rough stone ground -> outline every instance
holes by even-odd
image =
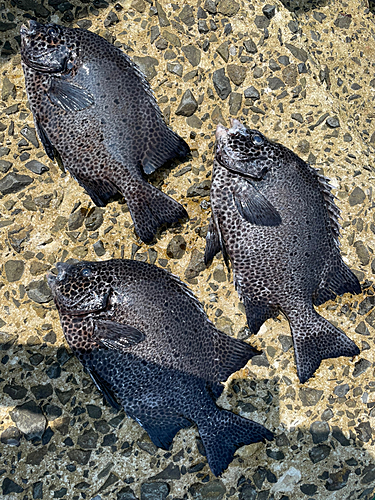
[[[372,499],[375,485],[374,419],[375,415],[375,299],[373,286],[375,269],[374,153],[375,137],[373,99],[375,88],[375,18],[366,1],[328,1],[285,0],[272,2],[275,10],[264,1],[194,0],[172,3],[140,0],[111,2],[100,0],[10,0],[0,2],[1,101],[0,106],[0,170],[1,328],[0,381],[2,393],[0,409],[0,485],[3,498],[20,499],[196,499],[271,500]],[[265,352],[232,378],[221,401],[222,406],[263,423],[278,435],[274,442],[243,447],[220,480],[210,474],[195,428],[178,432],[170,453],[155,448],[137,423],[107,407],[80,365],[68,351],[44,276],[57,260],[123,257],[155,262],[188,281],[216,325],[229,334],[246,338],[244,311],[220,257],[206,270],[202,258],[210,209],[209,194],[215,127],[219,120],[228,123],[229,116],[236,116],[297,152],[332,179],[343,220],[341,238],[343,258],[355,270],[363,286],[362,296],[345,296],[318,308],[324,316],[343,329],[362,349],[356,360],[344,358],[324,361],[313,379],[302,387],[297,381],[289,328],[286,320],[269,321],[250,342]],[[186,206],[191,218],[187,223],[162,231],[153,246],[142,245],[134,234],[126,206],[115,201],[104,210],[96,209],[77,183],[49,161],[35,136],[33,121],[26,100],[19,51],[19,27],[28,17],[91,29],[124,49],[145,70],[168,122],[192,147],[192,157],[183,163],[174,164],[155,175],[153,182]]]

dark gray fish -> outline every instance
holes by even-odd
[[[134,419],[145,429],[156,446],[168,449],[176,433],[182,428],[196,424],[206,450],[208,462],[214,475],[219,475],[230,463],[237,448],[243,445],[274,438],[272,433],[259,424],[219,408],[215,402],[224,389],[222,383],[232,373],[245,365],[250,358],[260,353],[245,342],[232,338],[217,330],[207,317],[201,305],[187,287],[177,277],[153,265],[131,260],[111,260],[102,262],[83,262],[72,265],[58,263],[59,276],[49,275],[48,279],[59,313],[64,334],[72,350],[86,368],[109,403],[118,408],[117,397],[128,415]]]
[[[289,321],[293,337],[298,376],[302,384],[313,375],[323,359],[345,356],[353,356],[359,353],[358,347],[342,332],[317,313],[314,307],[345,293],[361,293],[361,287],[356,277],[342,260],[339,250],[339,212],[327,180],[286,147],[269,141],[256,130],[249,130],[237,120],[232,120],[232,126],[229,130],[219,125],[216,132],[217,142],[212,181],[211,196],[212,215],[206,241],[205,262],[210,262],[217,253],[222,250],[226,262],[231,261],[236,289],[245,306],[248,324],[251,333],[255,334],[266,320],[283,312]]]
[[[174,157],[184,157],[190,152],[186,142],[166,126],[149,85],[141,72],[124,53],[101,37],[84,29],[72,29],[52,24],[43,25],[29,20],[30,27],[21,26],[21,54],[27,94],[39,137],[49,157],[59,161],[88,193],[97,206],[105,206],[111,198],[119,192],[123,195],[128,205],[138,235],[145,242],[150,242],[159,226],[165,223],[172,223],[187,216],[185,209],[178,203],[145,181],[143,173],[150,174]]]

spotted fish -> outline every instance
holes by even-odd
[[[164,449],[169,448],[176,433],[182,428],[196,424],[206,450],[208,462],[214,474],[219,475],[230,463],[237,448],[243,445],[274,438],[272,433],[259,424],[217,407],[215,402],[224,389],[222,383],[232,373],[243,367],[250,358],[261,353],[244,342],[230,337],[217,330],[207,317],[202,307],[189,289],[176,277],[164,270],[146,263],[128,260],[110,260],[102,262],[83,262],[71,265],[62,263],[57,264],[58,275],[48,274],[48,279],[60,316],[63,331],[70,347],[89,372],[96,384],[111,405],[118,408],[118,400],[128,415],[137,421],[147,432],[155,445]]]
[[[137,233],[144,242],[151,242],[158,227],[165,223],[172,223],[187,217],[186,211],[180,204],[157,189],[146,181],[143,174],[150,174],[174,157],[185,157],[189,152],[188,144],[165,124],[149,85],[141,72],[124,53],[101,37],[86,30],[68,28],[53,24],[44,25],[29,20],[29,28],[21,26],[21,53],[27,93],[39,137],[49,157],[60,162],[87,192],[97,206],[105,206],[111,197],[121,192],[127,202]]]
[[[217,139],[211,191],[212,218],[210,222],[206,241],[205,260],[207,265],[219,251],[223,251],[224,258],[232,263],[235,286],[245,306],[248,324],[251,333],[256,334],[264,322],[282,312],[288,318],[292,332],[298,377],[303,384],[314,374],[323,359],[358,355],[359,349],[348,337],[316,312],[313,305],[317,306],[347,292],[355,294],[362,292],[356,277],[343,261],[339,251],[339,212],[327,180],[290,150],[279,144],[269,141],[258,131],[248,129],[237,120],[233,120],[229,130],[219,124],[216,134]]]

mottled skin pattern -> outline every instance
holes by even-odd
[[[359,353],[357,346],[343,333],[318,314],[313,307],[346,292],[360,293],[361,289],[357,279],[340,257],[338,242],[339,226],[337,221],[339,213],[325,178],[319,176],[317,172],[286,147],[269,141],[259,131],[246,129],[238,120],[233,120],[231,130],[218,125],[216,157],[214,162],[211,195],[212,217],[208,231],[205,257],[207,264],[218,251],[222,250],[226,259],[231,261],[236,289],[244,302],[250,331],[255,335],[265,320],[283,312],[289,320],[293,337],[298,376],[302,383],[309,379],[319,366],[322,359],[341,356],[353,356]]]
[[[116,406],[115,395],[129,415],[143,426],[157,446],[168,449],[177,431],[196,422],[206,450],[209,464],[214,474],[219,475],[232,460],[236,449],[242,445],[273,438],[272,433],[259,424],[218,408],[215,403],[223,389],[222,383],[232,373],[245,365],[248,360],[259,352],[244,342],[229,337],[216,329],[208,319],[200,304],[187,287],[178,279],[164,270],[142,262],[123,260],[112,260],[101,262],[83,262],[72,265],[58,263],[59,276],[49,275],[48,279],[59,313],[64,334],[73,352],[87,369],[110,403]]]
[[[171,223],[188,216],[185,209],[175,201],[145,181],[142,174],[153,172],[171,158],[187,156],[190,147],[181,138],[166,126],[148,83],[140,71],[125,54],[98,35],[82,29],[71,29],[52,24],[42,25],[30,20],[30,29],[21,27],[21,53],[27,93],[39,137],[51,159],[57,158],[87,192],[97,206],[105,206],[109,199],[119,191],[127,202],[134,222],[136,231],[143,241],[148,242],[152,240],[158,226],[164,223]]]

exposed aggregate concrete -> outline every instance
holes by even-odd
[[[375,137],[373,99],[375,88],[375,18],[366,1],[331,1],[282,0],[269,4],[260,0],[192,0],[174,3],[138,0],[103,1],[13,0],[0,3],[1,100],[0,105],[0,299],[0,487],[3,498],[20,499],[42,498],[144,500],[219,499],[230,498],[235,500],[372,499],[375,486],[374,420],[375,416],[375,305],[374,284],[375,265],[374,156]],[[235,115],[251,127],[288,146],[331,179],[342,215],[341,249],[344,259],[359,277],[364,291],[360,297],[347,295],[320,307],[318,311],[348,334],[362,350],[355,360],[344,358],[324,361],[313,379],[302,386],[297,380],[289,327],[284,318],[268,321],[256,337],[247,340],[264,352],[231,378],[220,404],[263,424],[277,434],[275,442],[242,447],[222,478],[214,478],[207,465],[197,432],[195,428],[179,431],[169,453],[155,447],[137,423],[107,406],[80,365],[68,350],[44,275],[58,260],[81,259],[135,258],[165,267],[188,282],[219,329],[231,335],[247,339],[245,314],[220,255],[207,270],[202,261],[210,209],[209,193],[216,123],[229,124],[229,118]],[[176,162],[151,176],[155,184],[186,207],[190,221],[159,232],[156,243],[147,247],[135,236],[127,206],[115,201],[104,209],[96,208],[78,184],[49,160],[38,141],[26,98],[19,54],[19,27],[29,18],[85,28],[97,32],[123,49],[146,73],[168,124],[190,144],[193,155],[184,162]]]

